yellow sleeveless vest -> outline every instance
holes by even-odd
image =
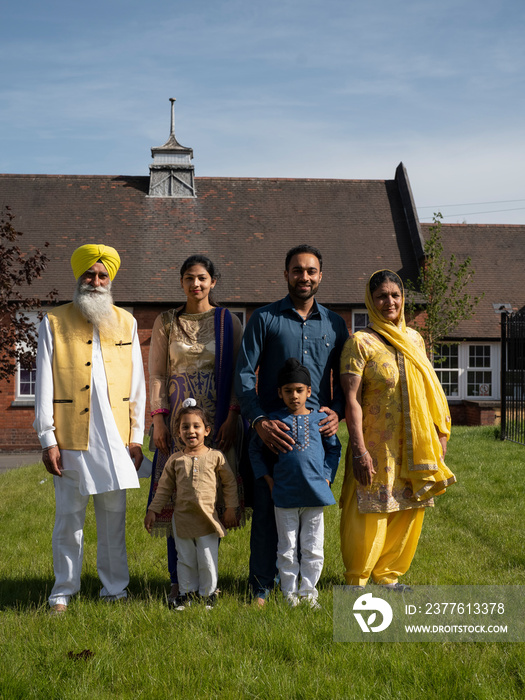
[[[58,446],[63,449],[87,450],[89,439],[89,415],[91,407],[91,382],[93,327],[79,311],[72,302],[47,313],[53,337],[53,374],[54,396],[53,402],[55,431]],[[124,310],[114,306],[115,324],[108,335],[100,335],[101,347],[108,386],[109,400],[119,433],[125,445],[129,445],[130,431],[129,402],[132,373],[132,334],[134,322],[133,316]]]

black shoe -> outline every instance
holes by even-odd
[[[191,606],[193,602],[195,602],[195,593],[189,593],[187,594],[183,594],[178,596],[171,605],[170,607],[173,607],[173,609],[178,611],[182,611]]]
[[[205,605],[206,610],[211,610],[217,604],[218,598],[217,592],[214,592],[214,593],[207,597],[203,598]]]

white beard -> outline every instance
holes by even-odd
[[[77,285],[73,298],[73,302],[86,319],[101,331],[108,331],[112,325],[113,309],[113,300],[111,292],[111,280],[106,287],[99,287],[95,288],[79,279]]]

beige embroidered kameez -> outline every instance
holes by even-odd
[[[173,407],[171,418],[172,425],[176,414],[186,398],[193,397],[209,416],[213,426],[216,408],[215,367],[215,331],[214,322],[215,308],[200,314],[182,314],[177,318],[175,309],[159,314],[153,326],[149,359],[150,389],[150,401],[151,411]],[[234,368],[242,337],[242,327],[238,318],[232,313],[234,354],[233,363]],[[232,388],[231,405],[239,406]]]
[[[237,484],[234,474],[220,451],[209,449],[204,455],[193,456],[178,452],[172,455],[167,462],[157,488],[156,495],[148,508],[156,513],[160,513],[176,489],[174,517],[177,534],[179,538],[197,538],[216,532],[222,537],[226,534],[226,530],[219,520],[215,504],[218,484],[222,485],[225,507],[237,508],[239,504],[237,494]]]

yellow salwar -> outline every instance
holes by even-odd
[[[355,487],[349,500],[342,502],[340,529],[342,557],[345,568],[344,576],[347,584],[364,586],[370,577],[377,583],[382,584],[395,583],[399,577],[408,571],[416,550],[422,527],[425,510],[421,507],[413,509],[396,511],[388,513],[360,513],[357,506],[357,497]]]

